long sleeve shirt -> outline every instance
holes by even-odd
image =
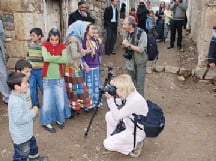
[[[33,118],[34,118],[36,114],[34,112],[28,105],[23,94],[17,94],[13,92],[12,92],[9,98],[8,107],[9,126],[9,131],[14,144],[20,144],[25,142],[29,140],[33,135]]]
[[[42,54],[44,61],[44,62],[48,62],[49,63],[46,76],[45,75],[44,79],[60,79],[62,77],[61,73],[63,73],[62,69],[60,69],[59,65],[62,64],[66,64],[67,62],[67,50],[65,49],[62,50],[62,55],[60,56],[53,56],[49,53],[45,47],[42,47]]]
[[[135,91],[130,93],[129,95],[126,99],[126,102],[124,106],[120,109],[119,110],[114,101],[114,98],[110,98],[107,100],[108,106],[113,116],[113,117],[116,121],[120,121],[122,119],[127,119],[124,121],[128,121],[128,119],[129,119],[129,123],[133,124],[129,118],[131,118],[133,118],[132,114],[134,113],[138,115],[148,116],[147,115],[148,111],[148,107],[146,102],[144,98],[135,90]]]
[[[184,20],[186,12],[187,7],[187,3],[183,1],[183,2],[178,4],[174,2],[171,6],[170,8],[173,12],[173,19],[176,20]]]
[[[40,45],[40,41],[39,41],[35,43],[30,42],[28,45],[27,59],[31,64],[33,69],[42,69],[43,65],[42,49],[42,47]]]
[[[102,43],[101,44],[100,43],[95,51],[95,54],[93,58],[91,54],[92,53],[87,54],[84,56],[83,56],[82,60],[88,64],[90,68],[95,68],[99,66],[100,64],[100,55],[101,57],[104,51],[104,47]],[[86,49],[86,41],[83,41],[83,49]]]

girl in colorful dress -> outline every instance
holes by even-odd
[[[43,43],[42,44],[42,54],[44,62],[43,69],[42,68],[43,85],[44,89],[43,100],[43,104],[42,108],[40,112],[40,124],[45,126],[44,127],[50,132],[55,134],[56,130],[51,124],[51,123],[56,122],[60,129],[63,129],[64,127],[65,118],[69,118],[71,116],[71,112],[69,108],[68,100],[66,94],[64,78],[64,64],[66,64],[67,60],[66,46],[62,43],[60,43],[60,32],[56,29],[54,28],[50,30],[47,41]]]
[[[101,40],[97,34],[98,33],[98,29],[92,24],[91,24],[86,28],[86,32],[84,38],[83,45],[83,49],[88,49],[92,52],[87,53],[84,57],[83,55],[83,64],[85,68],[84,72],[85,74],[85,79],[89,92],[92,103],[92,106],[90,107],[94,108],[98,101],[99,97],[100,76],[99,68],[100,62],[100,58],[102,55],[104,51],[104,48]]]
[[[70,26],[67,32],[66,39],[66,43],[68,51],[67,53],[68,61],[65,70],[65,81],[69,102],[70,106],[73,112],[74,110],[78,115],[81,108],[82,108],[86,111],[88,111],[90,104],[91,106],[91,101],[89,95],[83,76],[82,69],[81,59],[85,54],[90,52],[89,48],[86,50],[82,49],[82,44],[81,44],[86,28],[89,23],[82,21],[77,21],[71,25]]]

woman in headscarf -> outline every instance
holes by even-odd
[[[88,91],[85,82],[83,78],[82,70],[82,66],[81,59],[85,54],[90,52],[89,49],[84,50],[82,47],[82,42],[86,28],[89,23],[90,22],[79,21],[75,22],[69,26],[66,36],[65,43],[67,46],[68,60],[67,64],[65,68],[65,80],[68,98],[71,109],[76,112],[79,113],[80,109],[82,108],[86,111],[88,111],[88,107],[92,104],[91,103]]]

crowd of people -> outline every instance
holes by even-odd
[[[86,112],[103,105],[103,101],[98,103],[101,82],[100,69],[103,53],[109,56],[114,53],[114,46],[117,38],[118,18],[118,0],[111,0],[111,5],[106,8],[104,14],[104,27],[107,33],[105,48],[100,35],[100,29],[94,24],[95,20],[87,10],[87,5],[85,1],[78,2],[78,9],[69,16],[67,32],[63,43],[60,31],[56,28],[52,28],[48,33],[46,41],[41,41],[44,36],[41,28],[32,28],[29,33],[31,38],[28,47],[26,58],[18,60],[15,65],[14,70],[7,78],[6,63],[6,56],[3,44],[4,35],[2,23],[0,19],[0,65],[1,69],[0,90],[3,96],[2,101],[8,104],[9,129],[14,147],[13,161],[23,160],[46,161],[47,157],[39,155],[37,143],[33,133],[33,119],[40,110],[39,120],[40,124],[48,131],[55,134],[57,131],[52,124],[56,124],[60,129],[64,129],[66,119],[80,113],[81,108]],[[136,133],[136,138],[135,147],[133,146],[134,140],[134,126],[132,120],[134,114],[146,116],[148,112],[147,102],[144,98],[144,86],[147,60],[148,62],[147,47],[148,35],[151,35],[160,41],[164,41],[168,36],[168,32],[171,31],[169,50],[174,47],[176,29],[178,33],[177,45],[180,50],[182,49],[182,27],[184,22],[187,5],[185,1],[179,0],[175,0],[170,4],[162,1],[156,14],[152,9],[152,4],[148,0],[146,4],[142,1],[140,2],[136,12],[135,8],[131,8],[129,15],[125,15],[126,5],[121,5],[120,18],[124,18],[122,26],[125,32],[121,45],[126,53],[123,54],[128,74],[124,74],[116,77],[109,83],[115,87],[117,96],[123,103],[117,106],[114,96],[107,93],[104,94],[109,110],[106,114],[105,118],[107,125],[107,136],[103,142],[105,149],[112,151],[116,151],[132,157],[138,157],[142,149],[145,136],[145,132],[139,129]],[[120,120],[125,124],[125,130],[112,134]],[[39,100],[39,88],[42,95],[42,102]],[[215,44],[215,33],[212,39],[212,44]],[[210,66],[215,66],[215,61],[211,61]],[[215,56],[211,53],[210,58]],[[210,50],[214,50],[213,46]]]

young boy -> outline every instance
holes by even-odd
[[[155,28],[156,27],[156,23],[154,13],[153,11],[149,11],[149,13],[148,17],[146,21],[146,29],[148,30],[148,34],[150,34],[154,36],[156,38],[158,35]]]
[[[27,59],[30,63],[32,65],[32,69],[30,78],[29,83],[30,81],[30,89],[31,99],[33,106],[38,106],[39,108],[38,90],[38,86],[40,89],[41,93],[43,93],[43,84],[42,73],[43,61],[41,44],[41,40],[43,36],[42,30],[39,28],[34,28],[30,30],[31,41],[29,42],[28,47]]]
[[[129,15],[130,16],[134,17],[137,24],[138,26],[138,18],[135,11],[135,8],[131,8]]]
[[[39,156],[38,152],[38,148],[37,144],[36,139],[33,135],[33,119],[36,115],[38,113],[38,109],[39,108],[35,107],[32,109],[30,109],[25,99],[24,95],[28,90],[28,79],[25,74],[21,73],[14,72],[9,75],[8,80],[8,82],[7,80],[8,85],[12,91],[9,97],[8,107],[9,127],[9,131],[13,142],[14,150],[13,161],[25,161],[29,158],[30,161],[46,161],[49,159],[46,157]]]
[[[29,62],[23,59],[21,59],[17,61],[15,65],[15,72],[21,73],[25,74],[25,75],[29,82],[30,75],[31,77],[32,66]],[[28,87],[28,90],[25,95],[26,102],[27,102],[30,108],[34,107],[34,105],[32,103],[30,94],[30,90]]]

